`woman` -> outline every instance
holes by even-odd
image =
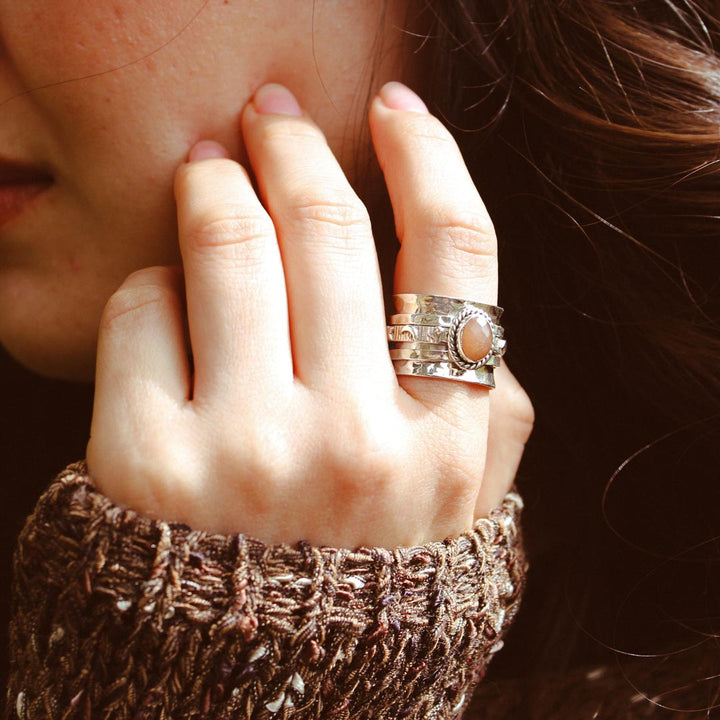
[[[47,374],[79,379],[92,371],[98,338],[95,401],[87,468],[76,468],[49,492],[21,544],[29,564],[19,566],[20,618],[14,638],[18,669],[11,684],[9,711],[21,717],[63,712],[128,714],[253,712],[290,714],[308,696],[307,718],[324,710],[367,716],[451,717],[466,707],[465,689],[473,686],[494,651],[503,613],[514,615],[523,562],[512,532],[492,536],[502,550],[494,566],[512,586],[490,606],[490,587],[470,588],[487,603],[483,643],[466,640],[474,619],[465,614],[451,654],[424,647],[432,672],[400,655],[404,687],[417,683],[416,705],[404,705],[382,683],[397,678],[383,661],[404,644],[361,642],[363,668],[377,671],[377,681],[358,690],[351,662],[329,687],[307,688],[301,672],[277,679],[299,659],[256,641],[254,621],[245,606],[253,581],[235,573],[221,576],[243,611],[223,609],[188,647],[189,627],[203,618],[167,600],[197,558],[201,599],[217,578],[205,555],[193,555],[195,536],[165,520],[228,536],[241,531],[266,543],[306,541],[313,546],[430,546],[443,555],[434,540],[482,536],[483,518],[501,504],[513,480],[532,418],[529,401],[509,374],[499,372],[494,395],[476,384],[394,374],[372,236],[384,270],[392,264],[393,246],[364,121],[368,97],[370,129],[402,244],[392,282],[385,271],[385,294],[430,293],[470,301],[469,308],[488,313],[497,302],[493,226],[453,143],[416,94],[390,80],[398,77],[420,87],[429,69],[451,79],[446,91],[424,88],[452,126],[477,130],[494,120],[514,142],[482,155],[466,141],[476,181],[487,186],[503,219],[522,205],[538,238],[551,231],[559,244],[574,236],[546,206],[566,211],[548,187],[606,224],[582,231],[594,238],[621,229],[625,245],[610,248],[623,269],[601,293],[583,249],[571,248],[575,274],[562,291],[587,290],[570,301],[594,312],[627,283],[634,290],[630,335],[607,323],[622,340],[620,357],[646,334],[670,355],[674,326],[644,322],[656,291],[654,278],[638,287],[635,270],[647,266],[647,257],[633,254],[654,221],[643,214],[667,201],[667,183],[615,172],[608,192],[604,184],[616,159],[597,139],[638,157],[639,136],[670,160],[683,139],[680,176],[708,157],[709,130],[697,139],[690,161],[687,134],[653,130],[655,105],[638,119],[636,103],[606,107],[614,89],[628,90],[589,47],[563,57],[577,24],[617,43],[634,38],[629,22],[649,33],[652,19],[617,9],[496,10],[460,4],[417,10],[402,3],[264,3],[260,13],[247,3],[188,3],[152,7],[63,6],[0,4],[7,97],[3,116],[14,165],[6,162],[0,323],[3,344],[23,363]],[[585,398],[582,436],[598,442],[606,415],[591,405],[594,366],[613,376],[604,358],[577,363],[584,346],[570,350],[544,328],[538,334],[544,351],[561,345],[556,367],[571,353],[582,372],[558,374],[565,383],[579,377]],[[36,584],[42,526],[75,540],[75,573]],[[534,297],[521,286],[538,273],[521,217],[502,224],[517,247],[506,283],[519,282],[513,305]],[[413,617],[390,591],[373,608],[376,633],[426,638],[415,626],[380,622],[381,603],[419,622],[428,612]],[[551,53],[565,59],[542,78],[538,39],[554,32],[564,40]],[[553,373],[544,368],[536,397],[561,410]],[[126,573],[133,543],[150,558],[150,575]],[[90,501],[69,506],[88,514],[82,535],[68,520],[67,492]],[[57,622],[75,603],[94,617],[83,629]],[[517,502],[512,494],[494,519],[494,529],[515,523]],[[143,634],[149,668],[125,650],[129,635]],[[520,340],[517,357],[530,379],[538,350]],[[679,24],[668,19],[655,33],[658,58]],[[646,68],[637,96],[662,104]],[[375,233],[344,176],[349,174],[371,210]],[[498,317],[481,316],[492,329],[492,356],[500,356]],[[515,162],[528,136],[535,173]],[[461,586],[459,576],[442,577],[432,565],[445,594]],[[582,93],[566,93],[564,74],[585,80]],[[133,514],[117,515],[117,504],[159,521],[151,529]],[[327,650],[318,634],[307,647],[318,663]],[[343,593],[361,592],[368,582],[359,570]],[[543,282],[562,270],[565,255],[559,250]],[[714,366],[697,359],[695,376],[712,376]],[[197,680],[184,668],[178,647],[192,657]],[[695,47],[675,72],[699,65]],[[573,176],[567,172],[567,157],[587,163]],[[601,454],[577,456],[603,470]],[[688,35],[702,23],[683,14]],[[580,65],[600,67],[596,84]],[[564,459],[561,475],[575,469],[574,458]],[[683,76],[682,91],[690,95],[694,79]],[[236,161],[252,170],[257,192]],[[86,471],[107,500],[87,487]],[[574,434],[559,426],[562,447]],[[82,576],[87,597],[75,596]],[[639,399],[631,412],[648,415]]]

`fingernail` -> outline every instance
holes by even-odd
[[[194,145],[189,152],[188,157],[189,162],[212,158],[228,158],[230,153],[220,144],[214,141],[208,140],[203,140]]]
[[[429,112],[427,107],[420,97],[403,84],[395,81],[392,81],[385,84],[378,93],[381,100],[388,108],[396,110],[401,110],[427,114]]]
[[[292,93],[283,86],[278,84],[267,84],[260,88],[255,94],[253,101],[254,108],[260,114],[275,114],[299,117],[302,116],[302,111],[297,101]]]

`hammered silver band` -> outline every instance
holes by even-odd
[[[391,358],[396,374],[448,379],[482,385],[491,388],[495,386],[493,368],[498,367],[507,347],[503,328],[499,324],[502,308],[459,298],[421,294],[401,294],[393,296],[396,312],[390,318],[387,330]],[[465,330],[472,325],[471,339],[466,342],[464,338]]]
[[[499,307],[475,301],[444,296],[405,293],[393,295],[396,314],[421,315],[426,314],[434,316],[438,315],[455,316],[460,309],[470,306],[486,312],[492,318],[493,322],[499,322],[503,309]]]

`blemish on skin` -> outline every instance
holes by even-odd
[[[78,272],[82,269],[82,265],[80,261],[73,257],[69,259],[69,266],[71,271],[74,272]]]

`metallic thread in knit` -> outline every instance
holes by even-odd
[[[518,523],[522,503],[518,495],[509,492],[502,506],[459,537],[415,547],[340,549],[303,544],[269,546],[245,536],[221,536],[192,531],[188,526],[153,521],[117,506],[94,489],[83,462],[69,467],[45,492],[21,534],[15,560],[15,590],[11,640],[12,660],[6,718],[63,720],[230,719],[444,720],[460,716],[518,607],[526,571]]]

